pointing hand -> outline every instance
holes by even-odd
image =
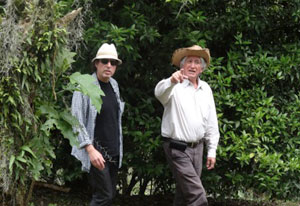
[[[178,83],[182,83],[184,79],[188,79],[188,76],[184,75],[184,73],[183,69],[180,69],[180,70],[173,73],[171,77],[171,82],[175,84]]]

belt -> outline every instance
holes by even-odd
[[[162,140],[166,142],[173,141],[177,141],[182,143],[186,143],[187,146],[193,148],[197,146],[197,145],[202,143],[204,140],[202,137],[200,140],[199,140],[195,142],[188,142],[177,140],[171,139],[173,138],[166,137],[162,137]]]

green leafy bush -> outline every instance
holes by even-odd
[[[238,197],[251,191],[254,195],[268,197],[287,198],[299,196],[299,87],[299,22],[298,1],[187,1],[163,1],[111,1],[101,2],[93,1],[91,7],[91,19],[86,25],[85,39],[88,50],[83,49],[84,59],[79,59],[75,67],[82,71],[87,71],[87,66],[102,42],[114,42],[124,63],[119,68],[116,75],[126,105],[123,119],[124,131],[125,160],[121,175],[120,187],[123,193],[130,194],[134,185],[140,183],[140,194],[148,194],[144,184],[150,185],[152,193],[172,191],[174,182],[164,158],[160,137],[160,120],[163,109],[159,102],[154,98],[153,90],[158,81],[171,75],[177,69],[170,65],[171,53],[178,48],[198,44],[211,50],[212,64],[201,77],[210,84],[214,92],[219,118],[221,137],[217,160],[217,168],[213,171],[204,170],[202,177],[207,193],[219,197]],[[126,180],[128,176],[133,178],[131,183]]]
[[[61,18],[63,14],[59,13],[61,5],[51,0],[45,1],[29,1],[23,2],[15,1],[8,1],[5,7],[4,20],[0,28],[0,41],[3,45],[1,56],[0,81],[0,129],[1,140],[0,149],[0,174],[1,202],[5,204],[25,206],[29,203],[35,182],[43,180],[42,175],[48,176],[52,174],[53,159],[55,159],[55,131],[60,131],[63,137],[69,140],[71,145],[77,145],[77,138],[71,127],[79,124],[77,119],[71,115],[66,102],[70,95],[69,91],[78,90],[90,96],[99,94],[93,100],[97,109],[100,110],[101,102],[100,95],[102,91],[95,85],[91,83],[95,80],[90,76],[77,73],[70,75],[66,72],[74,61],[75,53],[69,49],[66,17],[70,20],[76,17],[78,10]],[[9,34],[12,40],[17,40],[18,45],[9,41]],[[13,30],[13,32],[4,33]]]
[[[297,187],[298,183],[300,160],[298,156],[299,152],[299,113],[299,93],[294,93],[299,87],[299,81],[292,80],[291,71],[295,69],[294,64],[299,64],[299,54],[289,50],[285,54],[281,52],[272,56],[267,51],[259,50],[252,53],[249,47],[249,42],[242,43],[241,36],[237,36],[237,45],[228,54],[227,67],[221,66],[222,59],[208,71],[210,77],[204,77],[211,81],[214,87],[216,100],[219,113],[219,123],[221,134],[221,140],[218,152],[219,158],[217,169],[214,175],[219,182],[208,178],[205,182],[209,187],[209,191],[218,196],[237,195],[240,190],[245,192],[251,188],[258,197],[263,193],[267,196],[272,197],[286,198],[290,196],[297,197],[299,190],[287,189]],[[210,184],[210,180],[219,185],[216,190],[215,186]],[[211,175],[206,172],[204,176]],[[293,77],[298,79],[297,74]],[[289,55],[294,53],[298,55]]]
[[[2,162],[11,162],[11,169],[19,168],[20,174],[25,164],[38,174],[42,169],[39,165],[49,169],[54,163],[54,169],[43,170],[53,174],[57,171],[63,169],[63,180],[74,181],[81,175],[79,166],[74,158],[70,158],[66,166],[62,160],[69,156],[70,146],[58,139],[63,135],[57,130],[49,132],[51,126],[65,118],[60,108],[70,103],[69,89],[61,86],[70,80],[63,74],[76,57],[72,70],[90,74],[90,62],[101,44],[105,42],[115,43],[123,64],[119,67],[115,76],[119,83],[122,96],[126,103],[123,119],[124,141],[124,164],[120,174],[119,186],[123,194],[145,194],[166,193],[174,190],[174,182],[165,160],[160,138],[160,123],[163,109],[161,105],[154,97],[153,90],[158,81],[171,75],[177,69],[170,65],[171,54],[175,49],[196,44],[209,48],[212,56],[212,64],[201,77],[210,84],[214,92],[218,113],[221,136],[216,169],[208,172],[204,167],[202,179],[208,194],[217,197],[237,197],[294,198],[299,197],[299,136],[300,116],[299,93],[300,83],[299,1],[295,0],[261,1],[198,1],[175,0],[147,1],[74,1],[66,0],[49,7],[55,12],[46,13],[36,20],[35,29],[29,28],[27,37],[22,44],[24,49],[18,47],[20,41],[18,29],[14,24],[6,28],[7,34],[18,34],[8,38],[0,38],[2,45],[11,45],[11,54],[7,59],[17,59],[18,64],[11,66],[10,61],[0,61],[2,78],[0,91],[1,113],[1,144],[9,147],[2,147],[3,154]],[[65,29],[55,27],[55,19],[59,19],[74,5],[84,7],[84,44],[78,46],[81,55],[73,56],[66,47]],[[26,12],[35,10],[22,1],[17,1],[19,10],[1,9],[1,16],[10,11],[13,16],[23,15],[24,20]],[[35,146],[42,147],[41,143],[45,146],[43,163],[29,163],[36,155]],[[38,142],[27,143],[23,137],[35,136],[48,118],[53,119],[44,126]],[[53,109],[36,110],[43,102],[56,102]],[[1,177],[9,177],[9,170],[1,170]],[[54,132],[56,138],[51,139],[55,146],[44,137],[53,137]],[[56,155],[58,160],[53,163],[51,159]],[[44,15],[51,21],[45,24]],[[15,132],[23,134],[16,138]],[[5,22],[6,18],[1,18],[1,22]],[[50,67],[59,69],[46,70]],[[56,116],[54,110],[60,111]]]

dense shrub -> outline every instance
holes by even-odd
[[[222,60],[211,68],[204,77],[213,84],[219,115],[219,125],[222,136],[218,152],[219,156],[218,166],[214,173],[213,178],[209,177],[205,180],[211,191],[217,195],[237,195],[240,190],[245,192],[251,188],[258,196],[264,192],[266,196],[285,198],[289,195],[295,197],[299,196],[298,183],[300,161],[299,156],[299,102],[299,75],[295,65],[299,65],[299,52],[292,47],[284,52],[270,54],[268,51],[259,50],[252,53],[249,49],[249,43],[241,41],[240,37],[237,37],[236,46],[229,52],[226,67],[222,66]],[[209,172],[204,175],[210,176]]]
[[[173,191],[174,186],[171,174],[164,158],[160,136],[160,123],[163,109],[161,105],[154,97],[153,90],[159,80],[169,77],[176,68],[170,65],[172,52],[178,48],[198,44],[211,50],[212,64],[201,77],[210,84],[214,92],[218,113],[221,136],[217,159],[217,168],[213,171],[208,171],[204,168],[202,180],[209,194],[217,197],[232,196],[237,197],[248,194],[267,197],[286,198],[299,197],[299,180],[300,162],[299,158],[300,78],[299,65],[300,61],[299,22],[300,16],[298,0],[238,1],[171,0],[145,1],[91,1],[75,1],[66,0],[60,1],[62,14],[81,5],[84,9],[84,40],[71,70],[90,73],[90,62],[100,45],[105,42],[112,42],[116,44],[120,57],[124,63],[119,67],[115,76],[120,85],[121,94],[126,103],[123,121],[125,155],[123,168],[120,173],[120,192],[124,194],[151,194]],[[60,161],[69,155],[70,147],[66,142],[55,139],[57,160],[53,167],[62,171],[62,179],[72,181],[80,177],[79,166],[74,158],[68,165]],[[17,99],[21,94],[20,90],[15,89],[13,94]],[[46,38],[40,45],[46,47],[49,43]],[[7,82],[14,88],[14,84],[7,79],[1,79]],[[52,135],[59,138],[60,134],[52,131]],[[5,104],[14,104],[8,99]],[[70,98],[70,93],[65,98]]]
[[[266,2],[256,1],[149,1],[145,2],[125,1],[108,2],[104,3],[92,2],[93,21],[89,22],[85,38],[89,48],[79,68],[83,68],[92,57],[100,44],[106,41],[115,42],[124,63],[117,72],[116,77],[120,84],[122,96],[127,103],[124,118],[125,162],[121,175],[124,177],[132,175],[132,185],[139,181],[143,192],[145,184],[149,181],[154,189],[150,191],[172,191],[172,178],[165,161],[159,138],[162,107],[153,95],[153,89],[158,81],[169,76],[176,69],[170,65],[171,54],[176,48],[197,44],[209,47],[212,55],[212,66],[201,76],[213,87],[219,118],[219,123],[221,135],[217,167],[212,173],[204,169],[203,180],[208,192],[216,196],[237,196],[250,190],[259,195],[263,193],[268,197],[296,197],[299,193],[298,185],[299,157],[299,87],[299,31],[297,1],[270,1]],[[130,193],[132,187],[123,179],[121,183],[124,192]]]
[[[84,91],[86,89],[94,94],[100,94],[95,98],[98,103],[94,105],[98,110],[101,105],[100,89],[93,84],[94,79],[90,76],[77,73],[71,75],[67,72],[74,60],[75,53],[69,49],[75,46],[73,38],[71,42],[67,27],[78,15],[80,9],[68,14],[62,13],[61,9],[64,5],[52,0],[44,1],[7,1],[4,7],[1,6],[1,15],[0,38],[1,49],[0,62],[0,106],[0,182],[1,196],[0,200],[3,205],[24,206],[29,204],[33,189],[36,181],[41,181],[53,174],[52,168],[53,164],[52,160],[56,157],[55,150],[57,139],[66,138],[71,145],[76,145],[77,138],[71,128],[79,123],[71,114],[68,105],[68,99],[74,90]]]

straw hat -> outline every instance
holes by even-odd
[[[109,44],[106,43],[102,44],[97,53],[95,58],[91,61],[94,62],[94,60],[99,59],[114,59],[118,61],[120,66],[121,63],[122,65],[122,60],[119,59],[118,56],[115,45],[113,44]]]
[[[206,62],[208,68],[210,61],[210,54],[209,49],[205,48],[203,48],[197,45],[193,45],[193,46],[185,48],[181,48],[174,51],[172,58],[172,64],[178,67],[180,67],[180,62],[184,57],[189,56],[197,56],[202,57]]]

